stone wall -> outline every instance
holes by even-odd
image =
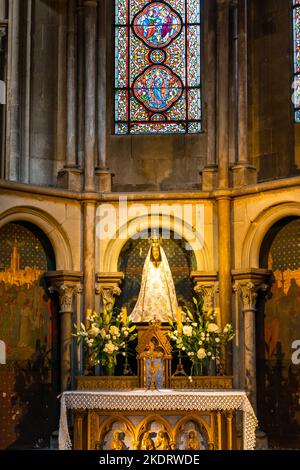
[[[297,170],[294,161],[294,134],[292,94],[293,68],[293,41],[292,18],[292,2],[284,0],[255,0],[249,3],[250,10],[249,19],[250,24],[249,61],[250,70],[248,79],[250,93],[249,97],[250,129],[249,148],[252,161],[259,171],[259,180],[268,180],[286,177],[296,174]]]

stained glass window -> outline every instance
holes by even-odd
[[[201,131],[201,98],[200,75],[200,0],[115,0],[115,134],[159,134],[182,133],[197,133]]]
[[[293,100],[295,107],[295,121],[300,123],[300,0],[293,0],[293,11],[294,19],[293,17],[294,31],[294,86],[293,84],[294,90]]]

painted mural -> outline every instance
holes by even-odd
[[[45,252],[40,242],[29,229],[16,224],[9,224],[0,231],[0,311],[0,338],[6,342],[8,360],[28,360],[34,355],[37,345],[50,349],[52,341],[51,322],[51,300],[46,296],[44,288],[41,284],[41,275],[48,270]]]
[[[47,253],[40,231],[27,223],[10,223],[0,229],[0,339],[5,342],[7,355],[6,364],[0,366],[0,394],[2,399],[0,405],[0,448],[14,448],[14,445],[25,448],[40,447],[48,439],[53,429],[56,416],[56,387],[57,373],[53,363],[57,361],[56,335],[56,321],[53,301],[47,296],[43,279],[43,273],[54,267],[53,253]],[[49,408],[54,411],[49,414]],[[35,396],[39,396],[38,402]]]
[[[261,410],[267,410],[267,416],[262,412],[265,428],[269,435],[271,446],[276,447],[300,447],[300,366],[294,365],[291,360],[293,342],[300,339],[300,218],[286,224],[276,235],[271,246],[268,261],[268,267],[273,271],[273,284],[265,306],[264,331],[264,348],[263,369],[264,381],[259,392]]]

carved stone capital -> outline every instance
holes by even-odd
[[[236,282],[233,287],[234,292],[239,293],[241,297],[242,302],[244,311],[256,311],[256,303],[259,290],[260,291],[266,292],[268,288],[268,284],[258,284],[253,282],[249,280],[248,282]]]
[[[74,295],[77,291],[77,286],[73,284],[62,284],[56,286],[54,285],[49,287],[49,292],[52,293],[57,292],[59,295],[60,313],[72,313],[73,311],[73,303]]]
[[[116,300],[117,299],[115,298],[121,294],[121,290],[119,287],[115,286],[116,287],[112,287],[106,288],[100,287],[99,286],[98,291],[101,296],[103,302],[108,312],[111,312],[114,306]]]
[[[105,305],[106,309],[110,312],[113,308],[115,303],[116,297],[120,295],[121,291],[120,286],[125,276],[123,272],[118,272],[114,273],[96,273],[96,294],[101,296],[102,300]]]
[[[204,303],[204,308],[207,312],[208,311],[213,308],[214,308],[215,302],[215,296],[217,292],[218,294],[219,288],[218,283],[207,284],[197,283],[198,284],[194,287],[194,291],[199,295],[202,296]]]
[[[60,313],[73,313],[73,303],[74,295],[82,292],[82,287],[80,281],[82,276],[82,272],[64,271],[55,271],[53,272],[49,272],[45,274],[45,278],[49,287],[48,288],[49,292],[52,293],[57,292],[59,296]]]
[[[195,284],[194,290],[197,294],[203,298],[204,304],[204,309],[207,311],[214,307],[215,303],[215,297],[218,292],[219,287],[217,282],[218,276],[216,272],[204,272],[196,271],[191,273],[191,277]]]

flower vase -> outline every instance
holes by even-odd
[[[204,373],[204,366],[202,362],[198,361],[193,363],[193,375],[196,376],[202,376]]]
[[[104,374],[107,376],[114,376],[115,374],[115,365],[113,364],[111,365],[109,365],[105,366],[104,370]]]

